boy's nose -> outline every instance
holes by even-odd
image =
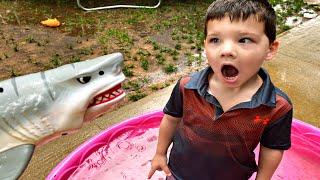
[[[235,57],[236,55],[236,53],[234,45],[232,42],[224,42],[221,49],[221,57]]]

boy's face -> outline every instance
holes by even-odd
[[[278,47],[278,42],[276,41],[270,44],[268,39],[264,31],[264,22],[258,22],[253,16],[244,21],[240,20],[231,22],[228,16],[226,16],[220,20],[209,20],[207,26],[207,36],[204,42],[208,62],[214,72],[214,75],[220,83],[228,87],[240,87],[253,78],[255,78],[258,71],[265,60],[270,60],[275,54]]]

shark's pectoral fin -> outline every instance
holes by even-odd
[[[14,180],[19,178],[19,177],[23,172],[27,166],[31,158],[34,151],[35,145],[31,144],[24,144],[26,145],[21,145],[10,149],[3,152],[0,152],[0,180]]]

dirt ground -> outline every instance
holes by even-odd
[[[190,4],[183,4],[179,1],[169,1],[167,5],[163,2],[160,9],[117,9],[105,11],[86,12],[76,6],[76,2],[59,0],[53,2],[44,0],[40,1],[0,1],[0,80],[8,79],[14,77],[47,70],[61,66],[65,64],[73,63],[116,52],[121,52],[125,58],[123,70],[127,78],[122,87],[128,92],[125,102],[138,100],[157,90],[161,89],[171,84],[177,77],[199,68],[204,64],[199,55],[202,50],[202,21],[195,21],[202,18],[205,8],[210,4],[204,1],[194,6],[194,2]],[[49,18],[56,18],[61,22],[61,26],[54,28],[43,26],[40,22]],[[89,1],[85,6],[94,6],[94,1]]]

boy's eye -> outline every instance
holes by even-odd
[[[220,40],[217,38],[210,38],[209,41],[211,43],[218,43]]]
[[[250,38],[242,38],[238,41],[241,43],[249,43],[254,41]]]

